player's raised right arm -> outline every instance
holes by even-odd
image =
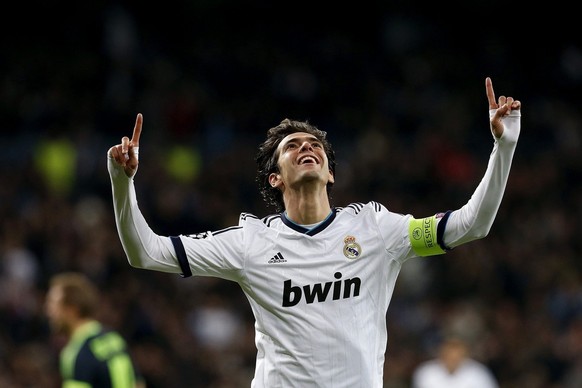
[[[107,164],[111,182],[114,212],[118,234],[129,263],[132,267],[175,273],[181,272],[171,240],[167,237],[158,235],[149,227],[138,206],[133,178],[137,172],[139,151],[139,141],[141,133],[143,120],[142,115],[138,113],[131,140],[127,137],[123,137],[121,143],[112,147],[108,150]]]

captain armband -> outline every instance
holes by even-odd
[[[409,238],[414,252],[419,256],[429,256],[442,254],[446,252],[438,243],[437,230],[437,215],[420,219],[416,219],[412,218],[409,224]]]

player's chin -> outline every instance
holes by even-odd
[[[304,170],[300,175],[302,181],[308,182],[321,181],[327,183],[328,179],[328,175],[326,172],[325,174],[319,169],[313,168],[315,169],[308,170]]]

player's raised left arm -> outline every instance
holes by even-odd
[[[493,224],[502,200],[508,179],[514,153],[521,130],[521,102],[511,97],[501,96],[496,100],[491,78],[487,77],[485,81],[489,107],[490,129],[494,139],[494,143],[485,174],[469,201],[461,208],[452,212],[447,222],[443,239],[445,244],[450,248],[487,236]]]

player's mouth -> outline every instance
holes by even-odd
[[[306,155],[299,158],[298,163],[299,165],[312,164],[318,164],[318,159],[315,157],[311,155]]]

